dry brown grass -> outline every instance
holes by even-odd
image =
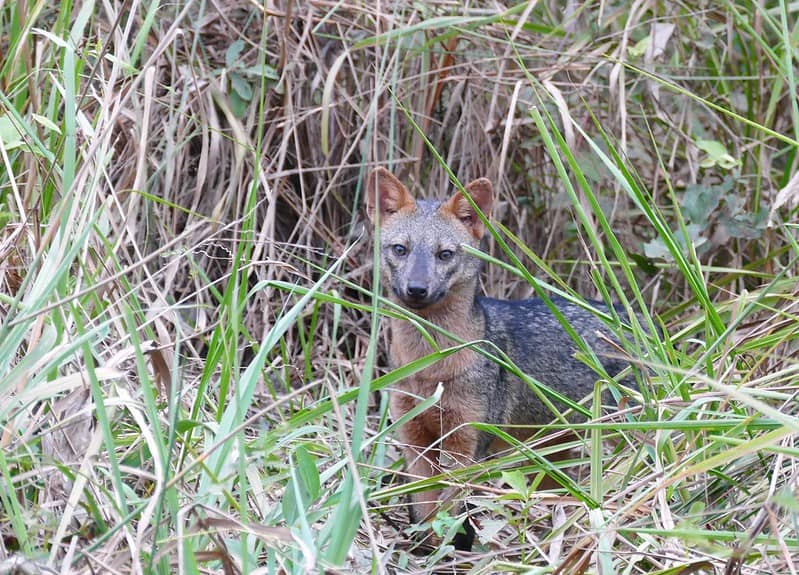
[[[83,7],[0,3],[0,223],[0,419],[3,453],[1,460],[0,573],[182,572],[529,573],[796,573],[797,415],[796,405],[797,299],[796,182],[797,115],[793,54],[781,51],[780,6],[761,10],[736,2],[694,7],[668,2],[325,2],[215,2],[160,5],[151,21],[145,5],[98,2],[68,50],[59,44]],[[514,461],[499,462],[447,478],[472,489],[478,522],[489,541],[473,555],[410,554],[400,487],[381,483],[400,473],[380,395],[364,393],[370,408],[358,411],[357,388],[371,381],[372,317],[356,305],[372,306],[372,248],[362,218],[362,183],[371,167],[387,165],[420,195],[440,198],[452,192],[448,177],[404,109],[462,182],[486,175],[498,191],[496,218],[576,292],[595,298],[614,269],[601,264],[596,245],[610,242],[601,225],[603,213],[631,262],[645,302],[665,320],[672,347],[663,348],[647,405],[630,409],[627,429],[609,423],[599,431],[617,442],[601,460],[605,475],[600,509],[587,506],[598,455],[580,454],[569,466],[584,497],[527,492],[499,477]],[[712,311],[661,243],[650,219],[592,148],[617,151],[652,204],[660,207],[676,237],[690,231]],[[598,214],[582,187],[571,201],[529,108],[549,113],[602,206]],[[527,297],[533,288],[520,276],[494,264],[485,273],[485,291],[500,297]],[[290,311],[301,295],[286,288],[310,289],[343,256],[334,278],[319,288],[328,299]],[[359,527],[343,562],[330,550],[353,517]],[[347,484],[362,492],[349,515],[338,515]],[[730,158],[714,158],[701,141],[722,143]],[[370,446],[351,453],[353,425]],[[536,481],[540,466],[516,453]],[[554,280],[517,250],[537,277]],[[765,229],[765,217],[775,203],[776,227]],[[794,30],[796,8],[788,5],[786,29]],[[581,206],[590,217],[580,226],[574,215]],[[376,374],[388,371],[378,350]],[[493,242],[488,253],[508,260]],[[323,475],[315,492],[312,468]],[[293,510],[297,496],[311,499]]]

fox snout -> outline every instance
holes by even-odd
[[[409,307],[416,309],[421,309],[435,302],[428,299],[429,289],[425,284],[409,284],[402,290],[395,290],[395,292],[402,302]]]
[[[406,294],[409,299],[416,300],[422,300],[426,298],[428,293],[428,289],[426,285],[422,283],[409,283],[406,288]]]
[[[397,274],[393,276],[393,291],[403,304],[415,309],[420,309],[431,305],[440,299],[444,291],[436,288],[432,264],[419,254],[412,262],[407,262],[407,274]]]

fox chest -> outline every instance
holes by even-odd
[[[436,385],[440,382],[457,384],[458,382],[469,381],[480,377],[481,363],[479,353],[466,347],[442,357],[427,367],[417,372],[402,382],[409,388],[427,391],[435,390]],[[423,340],[410,342],[404,338],[396,338],[390,349],[391,365],[396,368],[420,359],[435,351]],[[439,346],[445,349],[446,345],[442,342]],[[432,394],[427,392],[426,397]]]
[[[421,403],[435,395],[440,381],[442,387],[439,400],[417,414],[406,424],[417,429],[429,437],[437,439],[470,422],[485,421],[485,406],[473,382],[467,379],[458,381],[458,379],[433,381],[416,378],[409,378],[393,386],[390,401],[391,417],[396,421],[418,407]]]
[[[437,439],[468,422],[486,421],[486,399],[483,387],[486,382],[482,358],[475,350],[465,348],[440,358],[436,362],[394,385],[390,397],[391,417],[396,421],[415,408],[423,401],[434,396],[440,383],[442,388],[439,400],[415,416],[405,427],[406,433],[412,429],[428,438]],[[392,366],[397,367],[406,365],[434,352],[426,343],[417,339],[398,337],[396,333],[390,351]],[[433,441],[418,441],[430,445]]]

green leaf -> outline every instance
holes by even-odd
[[[301,482],[301,485],[308,496],[307,504],[314,501],[319,497],[320,491],[320,477],[315,457],[308,452],[301,444],[295,449],[295,454],[298,476]]]
[[[697,140],[695,143],[698,148],[706,153],[707,157],[700,162],[700,166],[704,168],[709,168],[717,165],[724,169],[730,169],[741,164],[740,160],[733,158],[728,152],[726,148],[721,142],[714,140]]]
[[[228,48],[225,53],[225,62],[227,68],[232,68],[238,64],[237,61],[244,47],[244,40],[238,39],[231,44]]]
[[[667,262],[673,262],[674,260],[673,254],[666,244],[660,237],[657,237],[643,244],[644,253],[646,258],[664,260]]]
[[[319,496],[320,492],[320,480],[315,458],[300,444],[294,451],[293,462],[294,466],[291,472],[291,476],[285,490],[282,501],[282,509],[284,517],[289,525],[296,523]]]
[[[0,117],[0,140],[5,148],[5,149],[10,150],[19,147],[23,145],[23,141],[18,131],[7,114]]]
[[[520,470],[513,470],[509,471],[503,471],[501,475],[503,481],[509,485],[518,495],[519,499],[526,500],[529,496],[529,489],[526,477]]]
[[[446,511],[439,511],[431,522],[431,529],[437,536],[442,537],[450,531],[454,526],[457,533],[457,529],[463,522],[457,518],[452,516]]]
[[[41,125],[47,129],[60,135],[62,133],[59,127],[47,117],[34,113],[30,114],[34,120]]]
[[[279,80],[280,75],[274,67],[267,64],[261,64],[263,65],[252,66],[239,68],[239,72],[244,75],[254,77],[261,77],[272,80]]]
[[[721,186],[712,186],[708,187],[701,185],[691,185],[686,187],[682,201],[682,205],[683,211],[687,220],[692,223],[697,224],[703,229],[708,225],[710,216],[717,209],[725,189]]]
[[[294,489],[292,489],[290,484],[286,486],[281,503],[281,508],[283,517],[288,525],[294,525],[299,515],[299,511]]]
[[[634,261],[641,270],[645,273],[650,276],[654,276],[658,271],[657,267],[652,260],[645,256],[641,254],[629,252],[628,255],[630,259]],[[663,245],[664,249],[665,247],[664,243]]]
[[[759,217],[753,214],[742,213],[731,217],[726,216],[719,219],[719,223],[730,236],[735,238],[750,239],[757,239],[761,237],[765,228],[767,212],[762,211]]]
[[[628,52],[631,57],[639,58],[644,55],[649,45],[651,40],[651,36],[647,35],[636,43],[634,46],[628,48]]]
[[[232,71],[229,75],[232,88],[241,99],[248,102],[252,99],[253,93],[251,84],[240,74]]]
[[[193,429],[202,425],[203,424],[193,420],[184,419],[177,421],[175,427],[178,434],[184,434],[189,431]]]
[[[341,496],[328,526],[336,526],[332,530],[330,543],[324,552],[324,558],[336,565],[342,564],[348,553],[359,527],[362,511],[355,494],[354,480],[352,475],[348,475],[337,495]]]
[[[654,259],[662,259],[668,262],[675,261],[673,251],[666,246],[664,241],[659,236],[643,245],[644,251],[647,258]],[[702,228],[697,224],[692,223],[685,226],[685,230],[694,247],[697,248],[708,242],[706,238],[701,236]],[[687,249],[682,234],[676,232],[672,232],[675,238],[677,245],[684,251]]]
[[[241,118],[245,115],[248,105],[248,101],[241,98],[236,91],[232,91],[229,95],[229,103],[231,111],[235,117]]]

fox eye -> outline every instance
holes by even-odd
[[[447,261],[451,259],[453,257],[454,253],[453,251],[448,249],[443,249],[445,250],[441,250],[438,254],[438,258],[442,261]]]
[[[399,257],[405,256],[407,253],[407,249],[404,245],[400,244],[394,244],[391,248],[395,255]]]

